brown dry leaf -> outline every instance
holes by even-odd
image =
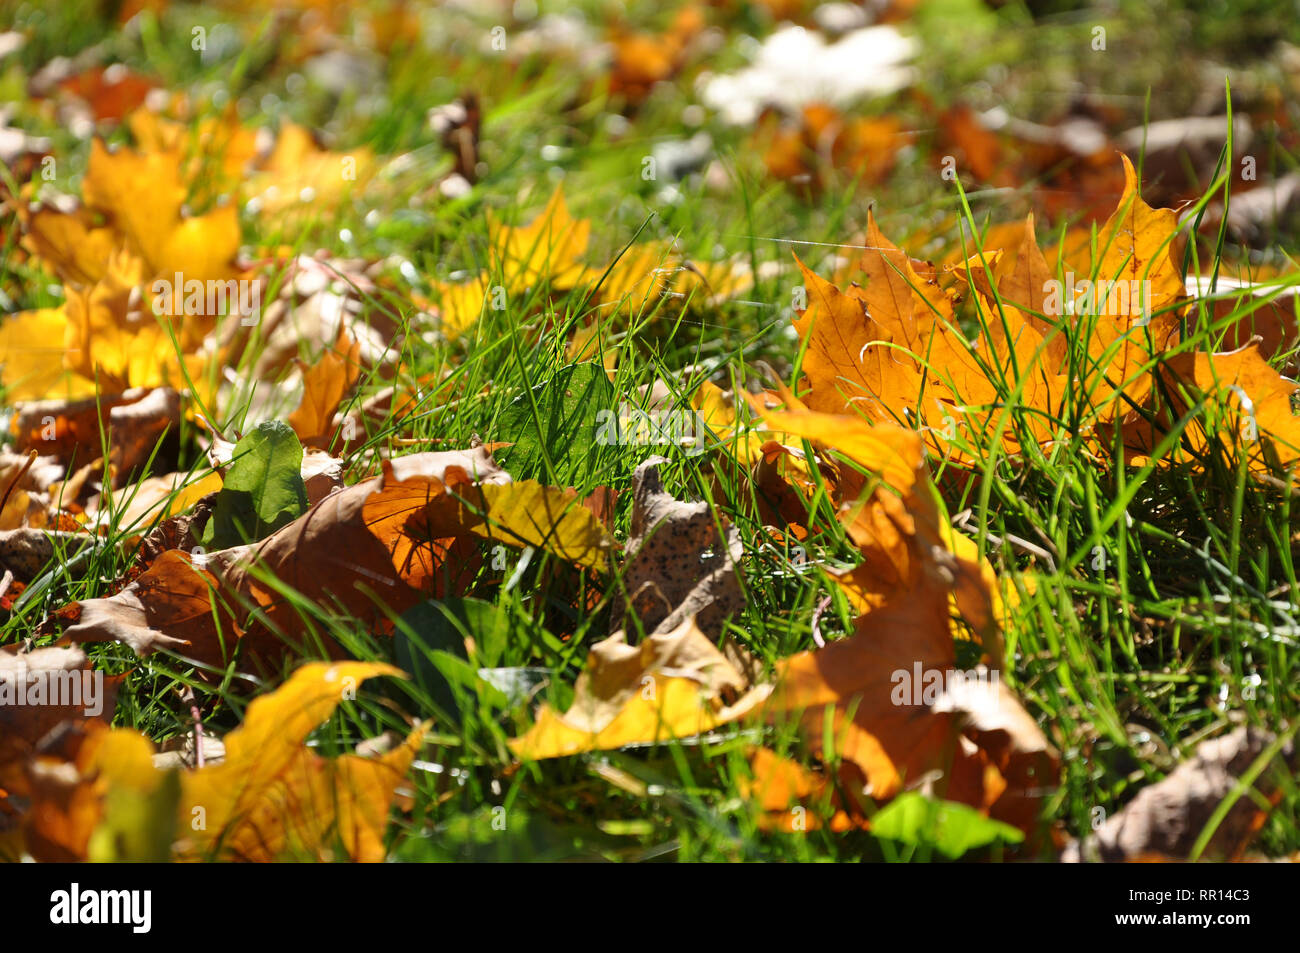
[[[756,820],[761,830],[791,833],[826,828],[837,833],[870,827],[864,804],[851,802],[845,809],[840,791],[852,797],[855,786],[860,788],[854,769],[841,771],[840,790],[835,790],[826,774],[808,769],[791,759],[783,757],[770,749],[760,747],[751,752],[749,759],[752,778],[738,778],[738,791],[758,812]]]
[[[794,325],[808,347],[802,367],[810,390],[803,399],[811,409],[827,413],[845,412],[851,408],[871,420],[891,420],[893,413],[886,398],[895,394],[916,394],[920,382],[913,363],[907,359],[905,352],[892,348],[893,337],[864,310],[860,301],[843,293],[798,262],[806,283],[808,305]]]
[[[220,490],[222,486],[222,478],[218,473],[209,472],[205,475],[177,472],[159,476],[148,477],[114,495],[115,508],[112,512],[102,508],[106,501],[102,498],[90,504],[91,521],[88,525],[92,530],[107,532],[111,525],[129,534],[126,541],[129,546],[135,535],[149,532],[156,524],[173,516],[187,512],[203,498]]]
[[[42,753],[28,760],[25,766],[31,805],[22,818],[22,834],[26,851],[38,862],[68,863],[88,860],[92,839],[104,815],[104,801],[110,792],[128,792],[133,799],[147,798],[164,780],[164,775],[152,766],[153,746],[147,738],[130,729],[109,728],[106,722],[94,722],[75,728],[69,743],[76,751],[57,754]]]
[[[1105,370],[1105,375],[1091,375],[1088,389],[1103,421],[1113,420],[1131,411],[1128,402],[1112,398],[1121,389],[1130,401],[1140,402],[1150,389],[1150,358],[1176,345],[1179,335],[1179,314],[1174,308],[1183,298],[1184,286],[1180,268],[1181,250],[1176,212],[1169,209],[1154,210],[1141,200],[1132,163],[1122,155],[1126,184],[1118,208],[1099,230],[1096,244],[1100,260],[1092,264],[1099,283],[1105,283],[1105,294],[1097,293],[1098,303],[1105,299],[1104,314],[1096,321],[1089,339],[1089,357]],[[1139,293],[1122,295],[1124,282]]]
[[[701,630],[717,641],[726,618],[743,608],[743,597],[736,565],[743,551],[737,531],[731,526],[722,531],[708,502],[685,503],[663,490],[660,469],[668,460],[656,456],[638,466],[633,476],[633,511],[631,532],[625,547],[624,588],[630,595],[630,605],[624,605],[621,598],[615,602],[612,618],[621,621],[629,609],[640,619],[645,631],[652,634],[679,629],[685,620],[692,617]]]
[[[971,172],[978,181],[991,185],[1013,187],[1018,184],[1015,176],[1004,167],[1004,156],[1002,146],[996,134],[984,125],[968,105],[958,104],[942,112],[938,117],[940,135],[936,155],[940,165],[950,151],[960,168]]]
[[[20,453],[35,449],[44,457],[55,457],[65,466],[72,463],[84,465],[105,452],[91,449],[101,447],[101,427],[108,437],[107,456],[117,477],[123,478],[148,460],[159,440],[178,428],[180,420],[180,398],[177,392],[168,388],[141,389],[71,401],[34,401],[23,404],[11,423],[14,449]]]
[[[954,636],[967,638],[971,632],[996,659],[998,650],[997,620],[1001,617],[1000,601],[991,584],[993,572],[971,544],[940,517],[937,497],[924,467],[921,438],[911,431],[889,424],[872,425],[859,418],[798,412],[763,412],[764,419],[788,438],[811,440],[826,457],[838,456],[852,465],[839,468],[839,519],[864,561],[852,570],[829,573],[841,586],[857,611],[883,606],[917,587],[936,567],[949,586],[952,615],[963,622],[952,626]]]
[[[576,683],[573,705],[563,714],[543,705],[528,733],[512,741],[511,748],[522,759],[535,760],[694,736],[750,713],[767,695],[771,686],[750,687],[748,682],[697,626],[693,618],[687,617],[675,629],[661,630],[647,637],[639,646],[628,645],[621,631],[592,647],[585,670]]]
[[[112,64],[106,67],[101,66],[90,68],[62,79],[57,84],[58,93],[76,100],[95,122],[106,120],[119,121],[142,105],[155,84],[147,78],[131,71],[122,64]]]
[[[361,346],[358,361],[362,366],[377,367],[391,360],[393,352],[401,349],[404,324],[392,290],[371,273],[378,269],[378,263],[332,257],[320,252],[317,256],[297,255],[279,249],[266,253],[280,288],[275,298],[265,303],[256,335],[258,351],[252,358],[253,376],[260,380],[273,380],[300,357],[313,362],[337,344],[344,333]],[[226,361],[236,366],[254,339],[251,329],[238,322],[227,322],[221,330],[221,345]]]
[[[1019,188],[1023,182],[1036,184],[1029,194],[1035,205],[1054,220],[1069,218],[1090,222],[1101,218],[1124,186],[1112,160],[1117,149],[1108,140],[1102,124],[1088,115],[1068,114],[1051,126],[1019,120],[998,108],[979,115],[963,103],[939,113],[926,102],[927,109],[935,117],[939,135],[934,153],[935,163],[965,179],[968,173],[981,183],[1004,188]],[[946,165],[952,159],[957,168]]]
[[[0,571],[12,572],[15,578],[24,582],[30,581],[40,574],[58,553],[72,554],[82,548],[93,544],[95,538],[81,531],[52,531],[45,529],[19,528],[0,531]]]
[[[212,492],[191,503],[184,511],[165,517],[139,538],[136,565],[146,570],[168,550],[177,550],[190,554],[198,544],[198,540],[215,504],[216,493]]]
[[[1193,848],[1222,802],[1230,797],[1236,800],[1216,828],[1199,859],[1238,861],[1265,821],[1269,809],[1260,805],[1261,800],[1271,806],[1278,802],[1277,773],[1289,775],[1296,765],[1295,745],[1289,740],[1277,750],[1259,778],[1239,792],[1245,775],[1277,739],[1269,732],[1244,726],[1218,738],[1200,742],[1191,758],[1183,762],[1161,781],[1144,787],[1124,808],[1107,819],[1097,831],[1081,841],[1071,841],[1060,858],[1064,862],[1098,861],[1121,862],[1157,858],[1179,861],[1192,859]]]
[[[365,625],[383,625],[386,608],[399,613],[427,596],[458,590],[475,572],[483,540],[545,548],[562,558],[587,566],[602,564],[611,545],[596,519],[562,491],[526,481],[515,485],[484,448],[467,451],[415,454],[386,462],[384,474],[331,494],[298,519],[258,543],[194,557],[178,551],[164,552],[144,574],[115,596],[80,602],[80,621],[66,633],[80,642],[120,640],[142,655],[162,646],[209,664],[224,667],[238,645],[244,666],[255,671],[285,655],[303,634],[303,621],[276,587],[285,585],[320,605],[341,610]]]
[[[835,169],[859,185],[874,185],[884,180],[893,169],[897,152],[908,141],[901,124],[895,117],[846,117],[832,106],[816,103],[805,105],[794,122],[784,121],[770,131],[764,128],[777,121],[773,112],[764,116],[756,133],[757,142],[764,151],[763,160],[769,174],[813,194],[820,192]]]
[[[863,793],[879,801],[920,784],[939,797],[964,802],[1024,829],[1033,828],[1041,802],[1041,791],[1055,783],[1055,760],[1045,737],[994,673],[978,669],[975,684],[958,693],[951,690],[956,664],[949,618],[949,590],[941,581],[929,577],[902,598],[861,616],[851,637],[787,659],[778,668],[774,693],[765,710],[770,717],[800,712],[808,742],[819,751],[826,723],[825,706],[831,706],[835,755],[860,768]],[[898,689],[905,682],[915,682],[912,696],[898,696]],[[950,686],[929,692],[929,682]]]

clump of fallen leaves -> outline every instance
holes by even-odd
[[[20,802],[19,824],[0,835],[0,849],[13,860],[25,854],[39,861],[105,861],[226,860],[265,862],[281,859],[381,861],[386,853],[384,839],[390,809],[423,737],[423,728],[416,725],[405,740],[376,756],[350,754],[325,759],[303,743],[366,678],[402,673],[381,663],[317,662],[302,666],[279,689],[253,700],[241,725],[225,737],[219,762],[173,771],[147,738],[128,728],[109,728],[104,721],[84,721],[67,731],[57,745],[18,755],[0,754],[0,770],[19,773],[6,779],[0,802],[11,809]]]
[[[900,705],[895,692],[897,672],[954,672],[957,664],[951,613],[954,608],[995,658],[1000,657],[994,597],[983,567],[951,549],[923,463],[921,439],[899,427],[799,410],[764,414],[771,429],[792,438],[806,438],[861,469],[845,481],[840,513],[864,562],[838,579],[863,611],[851,637],[780,662],[769,685],[719,653],[696,619],[726,617],[739,594],[734,545],[718,528],[706,504],[684,504],[663,492],[653,463],[638,470],[628,579],[633,606],[648,634],[638,647],[629,645],[623,631],[593,648],[570,709],[562,715],[544,707],[532,729],[513,744],[520,757],[543,758],[699,733],[742,718],[801,720],[811,750],[824,761],[840,761],[856,771],[851,787],[860,798],[834,823],[867,826],[863,797],[883,802],[908,788],[967,804],[1027,831],[1033,831],[1042,797],[1055,781],[1055,756],[1039,728],[994,674],[991,681],[950,681],[942,692],[922,693]],[[826,791],[793,763],[760,748],[754,755],[756,802],[773,808],[765,823],[780,827],[782,812],[805,804],[773,804],[771,786],[805,795]],[[709,625],[715,642],[722,631],[716,620]],[[825,737],[834,738],[834,751],[822,748]]]
[[[80,602],[77,622],[64,636],[79,642],[119,641],[141,655],[164,647],[220,670],[235,660],[247,671],[273,670],[293,647],[306,650],[307,624],[282,590],[285,586],[312,602],[373,626],[381,626],[388,611],[402,612],[423,599],[461,591],[477,571],[483,542],[543,547],[580,566],[601,567],[610,543],[598,521],[562,491],[530,481],[514,483],[482,447],[471,451],[413,454],[386,462],[383,474],[325,495],[304,514],[258,542],[198,554],[177,549],[162,552],[142,576],[114,596]]]
[[[951,269],[975,307],[976,333],[967,333],[958,315],[959,292],[942,284],[931,266],[910,259],[869,222],[868,246],[857,263],[862,283],[841,290],[802,265],[809,301],[795,326],[807,344],[803,400],[814,410],[902,423],[920,431],[933,451],[960,464],[982,459],[998,445],[1012,457],[1082,435],[1099,457],[1108,453],[1109,435],[1118,427],[1133,462],[1142,462],[1197,395],[1233,425],[1217,428],[1247,456],[1255,473],[1286,466],[1298,458],[1300,436],[1289,398],[1297,387],[1269,366],[1252,343],[1234,352],[1192,353],[1180,347],[1182,316],[1190,304],[1181,272],[1182,235],[1174,211],[1153,209],[1141,201],[1132,165],[1123,158],[1127,186],[1116,210],[1098,231],[1095,256],[1087,247],[1066,252],[1065,281],[1050,267],[1035,238],[1032,218],[1010,248],[971,249],[968,259]],[[1182,456],[1193,456],[1207,441],[1191,429],[1183,432]]]
[[[789,183],[801,193],[811,196],[821,194],[835,170],[859,186],[873,186],[884,180],[893,169],[898,151],[909,139],[898,118],[848,116],[825,104],[805,104],[796,117],[784,117],[775,111],[768,111],[760,120],[755,133],[755,141],[763,151],[763,163],[771,176]]]
[[[557,188],[544,208],[528,226],[508,226],[492,218],[489,227],[497,270],[485,269],[469,281],[436,283],[434,293],[440,315],[440,330],[449,340],[462,336],[487,311],[513,310],[526,291],[542,282],[558,293],[580,287],[592,289],[590,302],[599,314],[614,309],[636,313],[662,296],[685,298],[694,293],[704,302],[721,302],[751,287],[754,278],[741,263],[695,263],[679,253],[670,243],[652,242],[630,246],[605,267],[593,267],[582,262],[590,239],[591,222],[571,217],[561,189]]]
[[[693,44],[705,28],[705,19],[700,7],[692,3],[679,9],[668,28],[661,34],[615,29],[611,41],[613,50],[609,81],[610,93],[626,102],[627,106],[634,109],[646,99],[655,85],[673,78],[686,64]]]

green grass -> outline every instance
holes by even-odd
[[[1023,216],[1028,189],[965,196],[937,174],[925,130],[891,179],[872,191],[838,180],[813,204],[766,177],[744,131],[704,118],[730,182],[724,191],[684,182],[671,203],[639,171],[655,140],[692,134],[681,113],[695,99],[688,81],[657,91],[615,138],[602,82],[541,58],[512,71],[477,46],[490,23],[460,14],[436,21],[435,39],[380,63],[386,88],[369,104],[362,90],[336,97],[313,85],[294,95],[296,70],[269,26],[205,62],[189,49],[190,24],[223,22],[229,15],[184,5],[119,32],[73,5],[7,5],[33,37],[0,81],[10,91],[47,58],[96,42],[171,87],[238,103],[247,125],[288,118],[326,130],[337,149],[365,143],[385,157],[407,152],[413,160],[307,234],[277,234],[274,223],[245,216],[245,242],[376,259],[397,255],[413,264],[416,292],[463,270],[495,269],[485,213],[524,224],[561,180],[574,215],[593,219],[590,263],[608,262],[633,239],[676,237],[701,260],[740,254],[762,271],[753,289],[721,307],[669,304],[601,317],[603,337],[620,356],[614,388],[627,401],[660,378],[684,401],[706,380],[737,389],[765,381],[762,364],[796,385],[799,345],[790,329],[794,251],[825,277],[830,254],[862,228],[871,201],[887,236],[919,257],[908,236],[941,234],[944,254],[996,223]],[[1213,439],[1195,465],[1127,467],[1099,464],[1077,432],[1094,408],[1074,398],[1057,416],[1058,442],[1009,459],[991,433],[976,435],[979,479],[963,480],[936,461],[933,472],[950,515],[960,514],[1001,577],[1013,578],[1021,597],[1005,634],[1005,678],[1062,755],[1061,777],[1043,818],[1078,836],[1170,771],[1198,742],[1242,721],[1291,732],[1300,703],[1300,599],[1294,567],[1295,516],[1288,487],[1251,478],[1232,440]],[[754,742],[800,750],[789,728],[725,728],[699,739],[516,766],[505,742],[529,724],[530,708],[470,678],[439,691],[419,679],[367,689],[314,737],[322,751],[339,752],[386,730],[404,731],[411,715],[435,720],[413,775],[414,807],[392,831],[395,860],[603,858],[621,860],[929,860],[931,851],[860,833],[763,834],[739,791]],[[942,3],[974,18],[964,31],[951,17],[927,16],[920,29],[922,89],[939,104],[957,100],[975,80],[986,103],[1038,118],[1033,105],[1076,82],[1119,103],[1132,122],[1183,114],[1189,93],[1167,87],[1168,70],[1195,53],[1173,44],[1203,42],[1205,56],[1236,51],[1238,39],[1215,30],[1232,17],[1169,4],[1107,20],[1115,54],[1104,66],[1088,50],[1089,17],[1070,13],[1035,23],[1016,6],[999,13]],[[377,428],[349,459],[349,482],[378,472],[376,454],[465,447],[473,440],[519,440],[499,426],[505,408],[564,368],[570,333],[596,315],[582,290],[554,295],[544,285],[483,318],[454,343],[421,336],[408,305],[400,365],[407,376],[442,375],[400,425]],[[773,545],[756,513],[753,487],[726,467],[726,442],[712,435],[703,453],[679,447],[555,447],[531,461],[506,448],[498,457],[515,478],[628,490],[635,466],[653,451],[669,457],[665,482],[680,498],[707,499],[742,535],[747,605],[725,633],[767,663],[812,647],[811,618],[821,599],[837,592],[822,567],[852,562],[852,546],[834,532],[801,563]],[[577,578],[540,552],[510,582],[488,569],[469,594],[490,604],[506,635],[491,666],[548,669],[541,698],[565,706],[590,645],[606,636],[617,579]],[[215,731],[235,727],[250,697],[234,671],[205,681],[184,660],[156,654],[143,662],[113,644],[91,648],[99,667],[126,675],[116,719],[161,742],[192,730],[181,690],[190,688]],[[0,631],[0,644],[32,637],[48,614],[71,601],[108,594],[130,565],[130,553],[106,544],[83,557],[75,574],[64,559],[20,601]],[[433,201],[427,190],[448,167],[423,116],[469,87],[484,101],[483,180],[464,199]],[[360,630],[353,620],[287,592],[305,621],[359,658],[394,660],[403,641],[427,661],[423,629],[391,639]],[[36,104],[21,102],[16,123],[54,138],[61,188],[74,191],[88,151]],[[57,305],[58,297],[28,264],[14,261],[12,237],[0,257],[5,310]],[[1288,783],[1257,844],[1271,856],[1300,850],[1300,798]],[[864,105],[862,112],[895,112],[917,129],[926,123],[916,103],[902,97]],[[819,626],[828,639],[851,630],[850,606],[837,594]],[[1011,380],[997,425],[1022,433],[1028,421]],[[203,469],[198,434],[188,421],[180,433],[180,466]],[[1222,329],[1203,319],[1180,348],[1213,351]],[[235,399],[212,416],[227,433],[244,430],[246,405]],[[1220,235],[1200,273],[1245,256]],[[708,63],[718,72],[744,62],[732,35]],[[1275,143],[1261,167],[1279,175],[1295,167],[1283,144]],[[614,528],[620,540],[629,534],[631,494],[621,493]],[[628,20],[663,24],[655,4],[636,2]],[[1087,327],[1067,332],[1071,354],[1087,355]],[[1214,407],[1182,421],[1215,434]],[[1289,262],[1280,233],[1261,258]],[[251,386],[251,348],[239,369],[241,397]],[[964,312],[971,335],[998,319]],[[1247,76],[1270,75],[1269,59],[1241,66]],[[593,585],[601,597],[591,612],[576,594]],[[387,383],[365,379],[353,404]],[[1000,860],[1006,851],[987,847],[966,856]],[[815,515],[834,527],[829,501]],[[113,525],[108,543],[133,532]],[[582,3],[595,16],[611,6]]]

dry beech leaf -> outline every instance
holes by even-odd
[[[180,425],[180,397],[175,391],[165,388],[131,390],[115,395],[69,401],[36,401],[24,403],[11,424],[15,451],[24,452],[34,449],[44,456],[54,457],[64,464],[75,462],[80,465],[90,462],[90,457],[107,455],[117,474],[124,476],[149,459],[160,438]],[[89,449],[101,447],[101,428],[108,436],[107,454]]]

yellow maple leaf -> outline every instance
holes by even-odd
[[[184,840],[178,845],[179,857],[199,859],[214,851],[224,857],[267,862],[288,851],[308,851],[319,856],[328,854],[327,834],[333,832],[353,859],[372,862],[383,859],[382,836],[395,787],[408,770],[424,732],[417,728],[404,744],[375,760],[346,756],[331,763],[303,747],[308,736],[363,680],[380,675],[401,675],[400,671],[383,663],[315,662],[300,666],[283,686],[251,703],[241,726],[225,737],[225,761],[184,774],[177,821]]]

